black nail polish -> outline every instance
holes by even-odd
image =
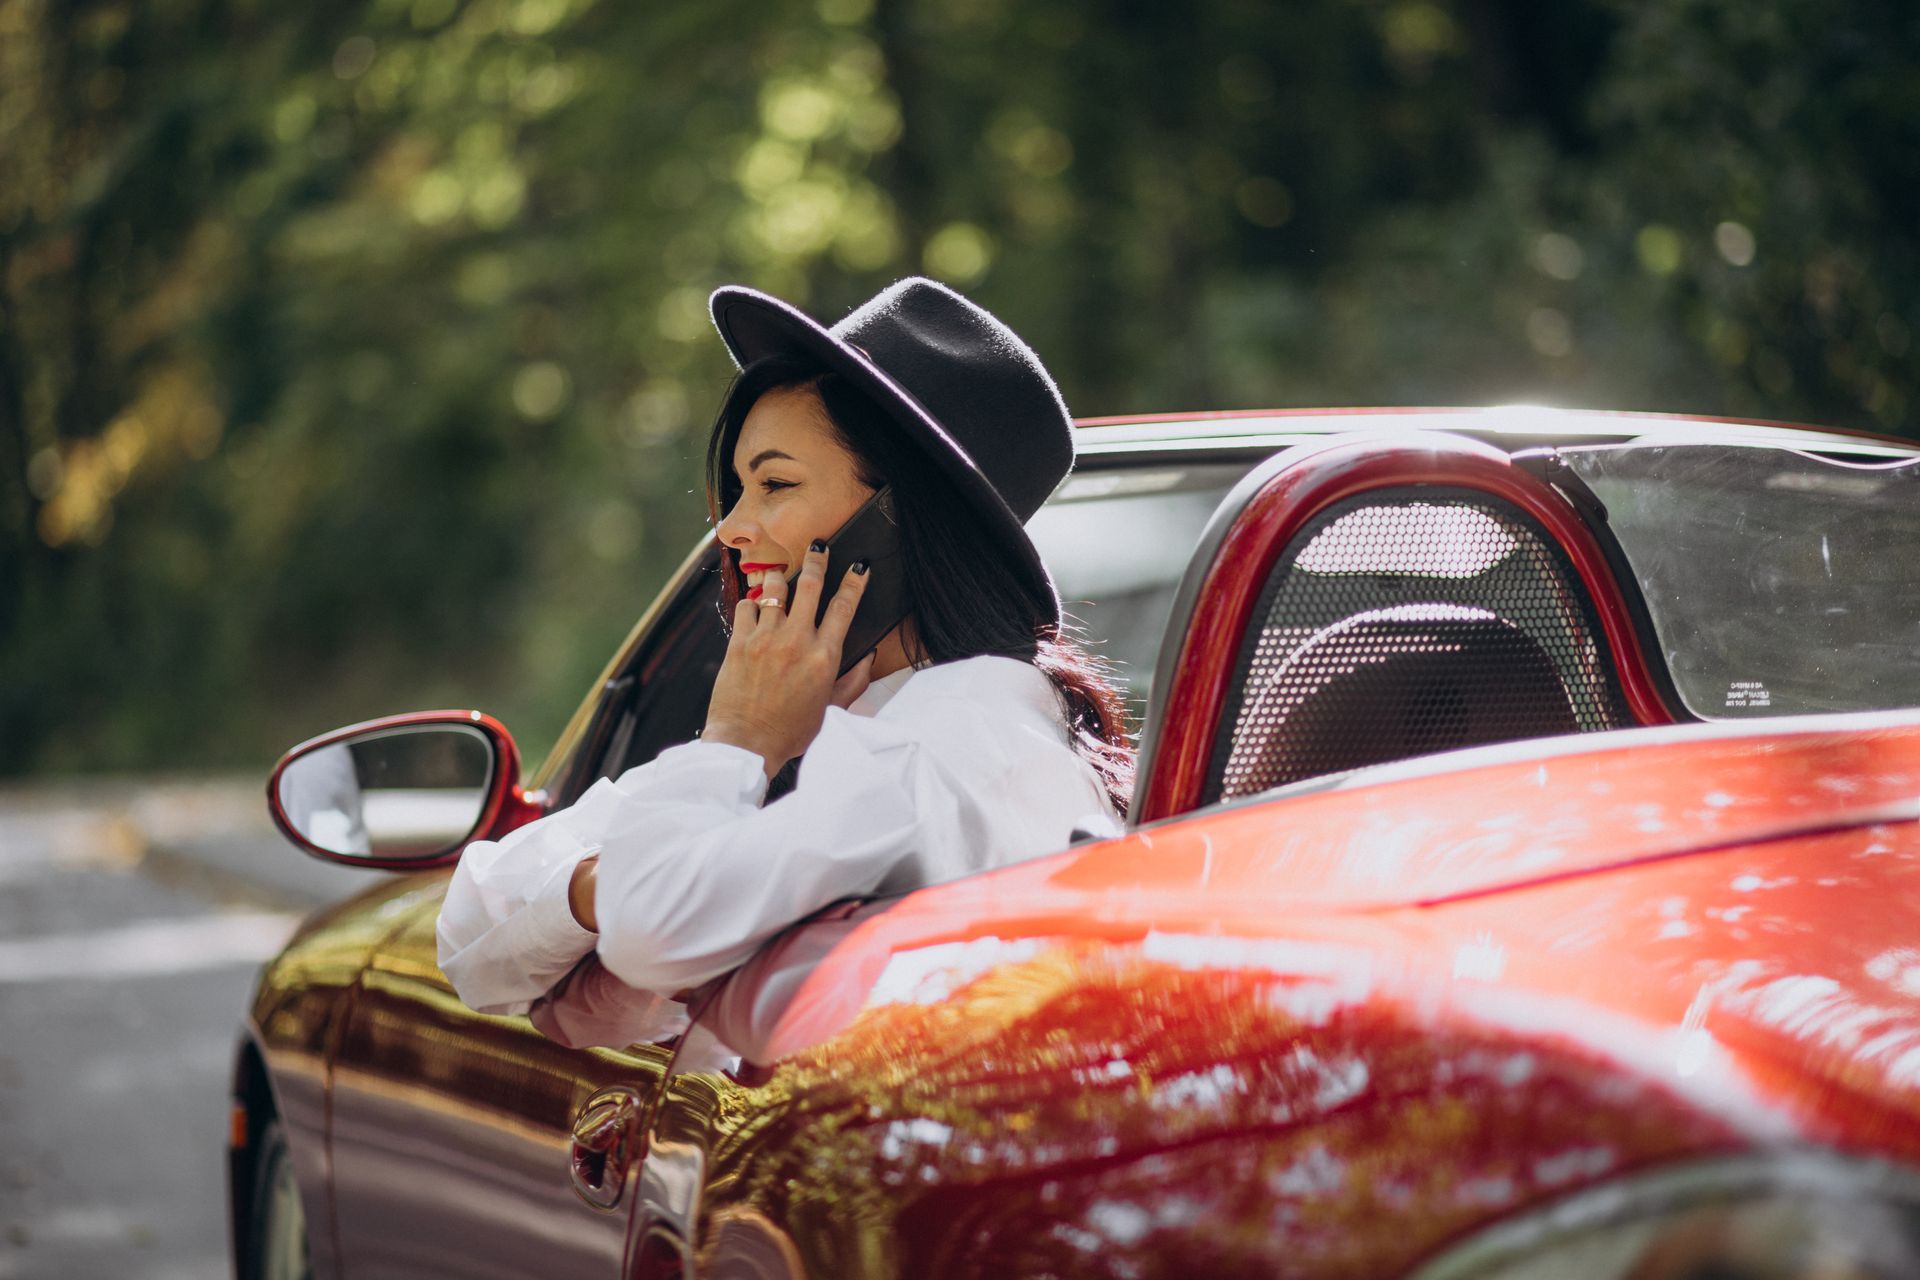
[[[854,561],[850,568],[853,573],[861,575],[865,575],[868,571],[870,567],[868,560],[864,558]]]
[[[817,553],[825,551],[828,547],[824,540],[816,538],[810,544],[810,551]]]

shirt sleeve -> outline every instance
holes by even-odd
[[[573,1049],[591,1046],[619,1047],[642,1042],[655,1042],[687,1030],[688,1006],[669,997],[627,986],[608,972],[597,957],[589,956],[536,1001],[528,1012],[533,1025],[549,1039]]]
[[[702,991],[703,999],[689,1004],[702,1010],[702,1021],[734,1052],[755,1065],[770,1065],[785,1052],[775,1048],[775,1033],[792,1010],[804,1016],[810,1009],[794,1006],[809,977],[830,952],[868,920],[891,909],[900,899],[887,898],[874,901],[848,901],[836,904],[780,934],[722,982]],[[827,1022],[837,1031],[844,1022],[830,1017]],[[842,1001],[850,993],[834,992]],[[845,1013],[844,1004],[832,1013]],[[858,996],[851,1007],[858,1008]]]
[[[924,749],[906,727],[830,708],[806,756],[794,791],[767,806],[714,807],[652,785],[632,795],[593,832],[601,851],[595,906],[601,930],[597,954],[610,972],[632,986],[668,993],[694,987],[736,968],[784,927],[840,898],[869,894],[920,845],[925,798],[916,794]],[[765,786],[760,757],[737,751],[747,761]]]
[[[483,1013],[523,1013],[595,948],[605,969],[627,986],[669,993],[697,986],[736,967],[782,928],[837,899],[870,893],[917,844],[920,822],[913,781],[921,750],[906,728],[829,708],[793,792],[762,809],[767,779],[760,755],[723,744],[696,742],[670,748],[653,761],[595,784],[573,805],[543,817],[495,842],[476,842],[464,852],[449,887],[436,934],[441,968],[464,1002]],[[575,865],[591,854],[599,855],[595,907],[600,933],[585,930],[572,916],[566,894]]]
[[[634,815],[670,809],[672,818],[655,833],[658,843],[671,844],[675,831],[710,827],[757,810],[767,785],[760,756],[722,744],[691,743],[665,751],[654,761],[592,786],[576,803],[512,831],[499,841],[474,841],[463,853],[448,888],[436,929],[439,965],[464,1002],[481,1013],[523,1013],[594,948],[598,935],[576,922],[567,898],[573,869],[586,857],[631,840],[648,827]]]

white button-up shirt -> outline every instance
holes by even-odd
[[[469,844],[448,888],[437,930],[439,964],[465,1003],[484,1013],[522,1013],[594,949],[608,972],[630,986],[667,994],[691,988],[736,968],[784,927],[842,898],[903,892],[1064,848],[1078,829],[1109,835],[1120,826],[1095,770],[1070,748],[1060,698],[1043,672],[1015,659],[983,656],[895,673],[874,682],[847,710],[829,707],[791,793],[763,806],[767,781],[761,756],[734,746],[696,741],[664,750],[655,760],[594,784],[575,803],[494,840]],[[572,916],[567,889],[578,862],[599,855],[595,909],[601,932],[585,930]]]

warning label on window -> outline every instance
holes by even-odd
[[[1725,704],[1728,710],[1764,709],[1771,707],[1771,694],[1763,683],[1758,681],[1735,681],[1729,683]]]

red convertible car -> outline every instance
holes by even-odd
[[[469,839],[492,838],[696,732],[720,658],[714,544],[698,547],[611,662],[547,761],[525,780],[508,731],[479,712],[429,712],[350,727],[294,749],[269,783],[275,818],[307,850],[400,873],[309,920],[262,976],[237,1053],[231,1157],[233,1248],[241,1276],[1300,1277],[1700,1280],[1920,1276],[1920,710],[1920,620],[1920,445],[1838,432],[1646,416],[1501,409],[1205,416],[1082,423],[1079,468],[1030,526],[1075,613],[1126,675],[1145,718],[1130,829],[1011,868],[829,913],[775,941],[776,978],[731,1003],[725,985],[623,1048],[568,1048],[528,1021],[467,1010],[435,965],[435,924],[452,862]]]

